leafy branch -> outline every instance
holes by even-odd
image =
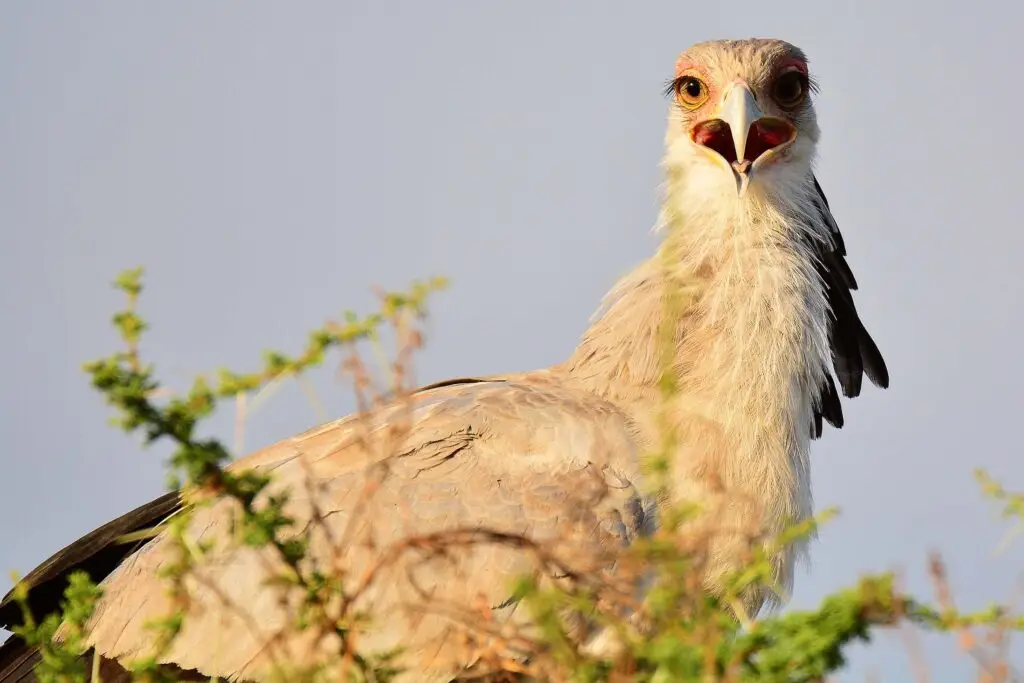
[[[683,542],[677,532],[694,511],[680,504],[663,511],[659,532],[636,540],[613,560],[625,584],[560,568],[572,585],[549,586],[521,577],[512,592],[531,612],[537,631],[509,636],[527,648],[529,657],[516,659],[493,655],[499,669],[532,675],[543,681],[725,681],[752,683],[820,681],[845,666],[845,651],[851,643],[869,641],[877,629],[904,624],[955,634],[992,681],[1009,680],[1012,673],[979,648],[973,630],[985,627],[1001,634],[1024,629],[1024,619],[999,606],[966,613],[953,606],[943,564],[936,556],[930,565],[936,588],[935,606],[904,595],[889,574],[865,576],[854,587],[829,595],[817,609],[794,611],[741,625],[733,616],[735,597],[772,578],[769,551],[755,543],[747,566],[724,581],[729,590],[718,596],[705,595],[699,582],[700,542]],[[93,385],[116,411],[116,424],[127,433],[141,433],[147,445],[164,439],[172,443],[170,486],[187,494],[185,508],[161,525],[174,552],[162,569],[172,599],[172,613],[152,624],[156,634],[153,654],[129,665],[138,681],[173,680],[158,663],[184,627],[190,599],[183,580],[212,550],[211,543],[193,540],[189,524],[198,508],[224,498],[236,502],[238,540],[246,547],[271,549],[285,570],[274,579],[297,589],[304,597],[291,628],[313,628],[336,635],[355,680],[385,681],[398,672],[387,655],[372,657],[358,651],[350,637],[355,622],[367,615],[341,618],[327,608],[332,600],[352,601],[340,570],[309,569],[309,537],[287,513],[288,494],[270,490],[271,475],[230,469],[231,453],[219,440],[198,438],[196,429],[223,402],[322,365],[331,349],[349,349],[349,369],[358,343],[380,344],[382,325],[403,329],[426,315],[426,298],[445,284],[439,279],[414,284],[408,293],[382,293],[380,311],[362,317],[351,313],[310,333],[305,346],[295,357],[269,350],[260,368],[247,374],[221,369],[211,377],[198,377],[185,394],[166,398],[152,366],[141,362],[140,343],[149,326],[136,310],[142,287],[142,269],[123,272],[114,285],[126,295],[126,306],[112,317],[125,348],[85,366]],[[37,622],[29,608],[27,584],[17,583],[13,597],[21,606],[23,622],[14,632],[42,655],[36,671],[39,681],[84,682],[97,672],[87,670],[87,627],[102,590],[81,571],[71,575],[60,610]],[[452,539],[413,539],[390,551],[395,555],[408,547],[442,553],[459,544],[479,541],[515,543],[515,538],[457,529]],[[984,492],[999,505],[1003,516],[1024,522],[1024,495],[1008,492],[983,472],[977,473]],[[583,615],[595,633],[613,633],[620,647],[614,651],[588,651],[566,615]],[[668,463],[678,437],[665,422],[665,437],[647,463],[660,491],[667,486]],[[834,513],[830,511],[782,533],[770,548],[778,549],[814,531]],[[665,299],[669,320],[685,316],[688,300],[684,293]],[[401,393],[400,378],[406,360],[400,353],[392,367],[391,397]],[[679,389],[673,375],[664,371],[659,389],[667,401]],[[521,539],[520,548],[555,563],[548,551]],[[641,602],[634,601],[636,583],[654,579]],[[409,349],[419,349],[420,337],[413,330],[407,335]],[[132,540],[156,533],[133,534]]]

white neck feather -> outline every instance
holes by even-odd
[[[665,238],[655,256],[617,283],[564,369],[593,390],[621,405],[633,415],[647,444],[656,440],[654,412],[660,399],[658,384],[664,361],[659,359],[659,344],[671,340],[671,359],[680,389],[667,406],[680,446],[674,464],[675,493],[681,497],[723,503],[712,515],[719,522],[756,534],[772,534],[812,514],[808,450],[813,407],[830,358],[827,336],[827,304],[815,270],[812,240],[831,239],[825,227],[817,224],[809,199],[813,189],[809,175],[772,185],[783,190],[775,196],[756,191],[741,200],[718,187],[707,187],[691,174],[684,178],[669,173],[661,222]],[[778,559],[778,581],[789,590],[794,557],[805,553],[800,546]],[[723,540],[715,550],[726,569],[728,555],[742,550]],[[670,303],[669,292],[677,292],[678,307]]]

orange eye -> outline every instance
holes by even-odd
[[[693,110],[705,103],[709,96],[709,90],[705,83],[699,79],[693,76],[683,76],[675,80],[674,88],[677,100],[682,107],[689,110]]]

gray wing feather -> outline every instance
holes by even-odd
[[[311,560],[324,567],[340,561],[354,583],[407,538],[456,529],[521,534],[542,543],[556,538],[567,559],[599,562],[609,545],[628,541],[626,527],[608,520],[636,519],[638,495],[629,482],[637,477],[636,452],[630,422],[613,406],[593,396],[553,385],[524,381],[471,381],[432,388],[366,416],[345,418],[270,447],[237,462],[233,468],[273,469],[275,491],[286,487],[292,494],[287,510],[300,526],[312,525]],[[196,510],[191,527],[200,539],[216,545],[187,584],[193,600],[185,627],[166,659],[180,666],[212,675],[261,680],[270,676],[277,661],[314,663],[337,651],[336,638],[315,639],[308,633],[288,633],[289,606],[299,600],[295,590],[265,585],[266,580],[279,566],[270,552],[241,546],[231,537],[231,501],[222,501]],[[429,680],[428,670],[443,678],[463,661],[456,611],[475,602],[492,607],[508,604],[510,582],[517,574],[541,571],[528,552],[507,544],[491,541],[446,554],[416,547],[394,556],[359,599],[357,608],[374,613],[375,624],[359,637],[361,649],[382,651],[401,645],[417,666],[417,680]],[[143,624],[166,613],[170,606],[156,570],[168,560],[170,544],[160,537],[127,560],[106,583],[107,596],[97,609],[91,639],[101,653],[118,658],[145,655],[152,639]],[[609,498],[594,484],[611,473],[624,484]],[[511,607],[504,610],[505,618],[517,619]]]

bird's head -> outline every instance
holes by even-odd
[[[792,182],[807,182],[819,133],[811,98],[816,86],[809,73],[807,59],[801,50],[785,41],[770,39],[712,41],[694,45],[679,56],[667,93],[672,101],[666,138],[666,168],[684,174],[688,185],[741,198],[752,192],[783,190]]]

